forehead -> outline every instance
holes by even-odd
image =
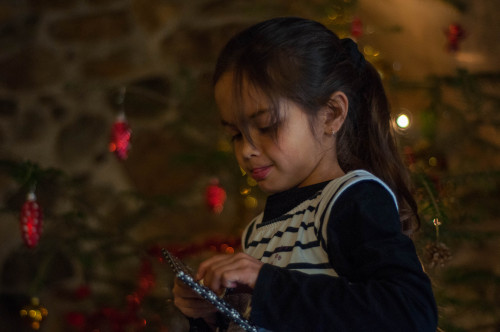
[[[236,81],[232,72],[226,72],[221,77],[215,86],[215,99],[223,119],[227,121],[231,120],[234,121],[238,112],[245,117],[249,117],[254,113],[260,110],[268,108],[270,103],[269,98],[261,91],[244,79],[239,83]]]

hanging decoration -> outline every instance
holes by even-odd
[[[116,153],[115,154],[119,160],[124,160],[128,158],[128,153],[130,149],[131,130],[125,118],[124,112],[118,115],[116,122],[112,125],[111,136],[109,147],[109,151]]]
[[[130,127],[126,119],[123,104],[124,106],[124,101],[126,90],[127,89],[123,88],[120,94],[118,102],[120,106],[121,110],[112,126],[109,147],[110,152],[113,152],[119,160],[124,160],[128,158],[128,153],[130,149],[130,141],[132,132]]]
[[[45,320],[48,315],[48,310],[40,304],[39,299],[34,296],[31,300],[31,304],[23,307],[19,313],[22,319],[27,322],[31,329],[35,330],[39,330],[41,327],[41,323]]]
[[[23,205],[21,210],[20,219],[20,224],[23,241],[28,248],[34,248],[38,243],[42,232],[42,228],[43,214],[42,209],[38,203],[35,196],[34,189],[31,189],[27,196],[27,199]]]
[[[356,17],[351,21],[350,33],[353,38],[353,39],[357,39],[361,37],[363,34],[363,25],[361,19],[357,17]]]
[[[438,218],[433,218],[433,225],[435,226],[436,234],[436,241],[429,243],[425,246],[425,257],[429,263],[429,267],[433,268],[436,267],[443,267],[452,257],[450,249],[443,243],[439,241],[439,227],[442,225]]]
[[[459,43],[465,38],[466,33],[462,26],[459,24],[454,23],[449,25],[447,29],[445,30],[445,34],[447,38],[448,43],[447,45],[447,49],[448,51],[453,53],[458,51],[460,47]]]
[[[212,213],[220,214],[222,212],[226,198],[226,192],[224,188],[220,184],[218,179],[211,179],[210,183],[206,189],[205,196],[207,205],[209,209]]]

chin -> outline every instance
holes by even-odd
[[[266,184],[265,181],[260,181],[262,182],[258,182],[258,187],[259,185],[260,190],[269,195],[274,194],[285,191],[286,190],[291,188],[285,188],[278,186],[274,185],[274,186],[270,184]]]
[[[267,194],[273,194],[279,191],[272,187],[263,183],[265,181],[260,181],[262,182],[258,182],[258,186],[262,192],[266,193]]]

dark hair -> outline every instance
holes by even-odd
[[[362,55],[357,49],[357,45],[349,39],[341,39],[323,25],[315,21],[294,17],[284,17],[269,20],[259,23],[241,32],[232,38],[223,49],[217,61],[214,76],[214,85],[225,72],[233,72],[234,91],[240,98],[244,80],[266,95],[274,106],[272,116],[274,123],[280,123],[279,100],[285,98],[301,106],[311,119],[315,117],[318,110],[329,104],[330,96],[339,90],[345,93],[349,101],[349,109],[343,125],[337,134],[336,146],[340,167],[346,172],[356,169],[366,169],[386,182],[395,193],[400,207],[400,216],[403,231],[411,232],[413,218],[419,227],[417,205],[411,193],[409,175],[397,150],[392,130],[388,101],[378,72]],[[243,124],[242,128],[243,134],[248,134],[248,129]]]

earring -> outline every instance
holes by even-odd
[[[332,129],[331,134],[333,136],[335,136],[335,131],[336,130]]]

